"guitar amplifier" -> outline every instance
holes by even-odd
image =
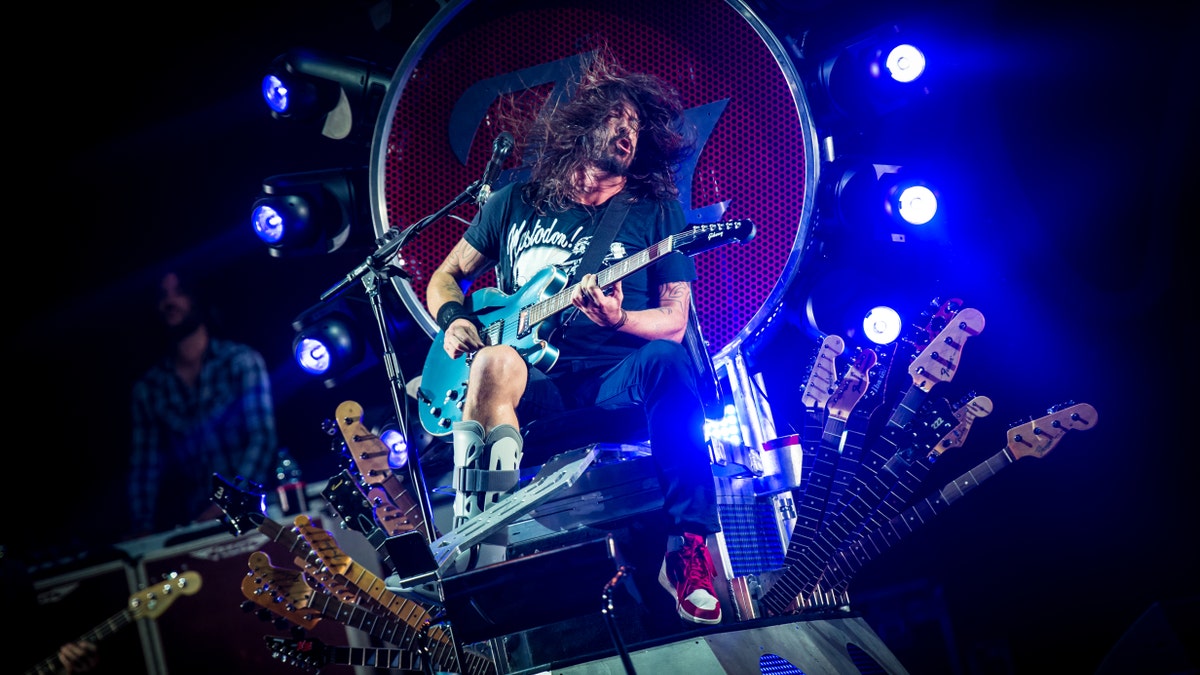
[[[150,626],[146,650],[157,675],[209,675],[220,672],[252,672],[258,675],[295,675],[298,667],[275,658],[266,644],[265,637],[310,638],[330,647],[371,647],[371,637],[360,630],[324,618],[308,631],[278,619],[274,614],[248,603],[241,589],[242,580],[249,572],[249,556],[258,551],[266,553],[275,567],[295,569],[294,555],[262,533],[255,531],[240,535],[218,534],[147,552],[138,560],[137,573],[141,583],[157,580],[169,572],[197,571],[203,580],[203,589],[193,597],[179,599],[177,607],[166,613]],[[338,530],[336,539],[343,550],[368,567],[378,567],[377,552],[357,533]],[[362,674],[375,672],[364,667],[355,667]],[[323,522],[319,514],[312,514],[313,523]]]

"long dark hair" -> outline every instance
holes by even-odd
[[[640,122],[636,153],[627,174],[626,190],[632,199],[666,200],[679,198],[674,176],[680,165],[694,150],[694,130],[685,123],[679,93],[663,79],[648,73],[630,73],[619,64],[608,49],[601,48],[584,56],[584,66],[574,94],[570,100],[526,123],[529,131],[524,135],[529,153],[534,159],[524,197],[540,211],[567,209],[577,186],[573,182],[586,161],[584,138],[623,102],[635,106]]]

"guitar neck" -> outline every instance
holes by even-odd
[[[427,610],[419,604],[405,599],[388,590],[384,582],[371,571],[353,560],[338,548],[330,534],[314,526],[303,516],[298,516],[296,524],[301,536],[320,559],[321,576],[333,576],[340,584],[345,584],[356,589],[389,617],[393,617],[410,628],[425,635],[425,647],[436,665],[451,671],[458,669],[457,649],[449,632],[429,624],[432,618]]]
[[[597,283],[600,288],[606,290],[617,282],[657,261],[663,257],[675,251],[675,238],[681,235],[675,235],[656,243],[597,272]],[[571,306],[570,297],[577,284],[573,284],[528,308],[528,320],[522,324],[532,326],[540,323]]]
[[[419,670],[424,666],[420,657],[415,651],[410,650],[386,648],[334,647],[325,647],[324,665],[347,665],[411,671]]]
[[[846,423],[831,417],[827,422],[821,440],[812,456],[812,465],[806,472],[810,477],[805,484],[793,491],[793,498],[797,506],[797,515],[788,546],[788,555],[798,554],[807,549],[820,526],[826,508],[838,459],[838,447]]]
[[[852,539],[843,546],[831,560],[826,570],[826,579],[834,589],[844,589],[854,575],[865,565],[927,523],[961,497],[1015,461],[1014,457],[1006,448],[943,486],[939,491],[915,504],[884,523]]]
[[[123,609],[95,627],[80,636],[77,641],[97,643],[111,636],[135,620],[131,612],[127,609]],[[63,668],[57,652],[46,658],[25,672],[25,675],[53,675],[63,672]]]
[[[781,612],[796,598],[810,595],[822,580],[826,563],[839,547],[854,537],[856,532],[873,520],[882,520],[897,514],[929,469],[928,460],[921,462],[904,461],[900,459],[920,447],[927,455],[929,450],[945,433],[944,429],[953,425],[953,412],[945,405],[937,407],[915,424],[908,413],[894,413],[890,423],[900,424],[899,419],[921,429],[905,443],[877,443],[867,455],[867,461],[861,463],[852,488],[843,493],[843,501],[836,516],[824,519],[820,527],[803,548],[790,547],[785,557],[788,565],[774,587],[763,598],[763,604],[774,611]],[[876,448],[882,445],[889,451],[895,447],[895,452],[887,457]],[[911,393],[906,398],[910,405],[914,398]]]
[[[371,490],[368,495],[376,505],[375,512],[376,519],[384,530],[392,537],[415,529],[425,532],[426,521],[419,505],[405,485],[405,481],[394,474],[379,483],[378,487]]]
[[[840,506],[848,488],[853,482],[858,473],[866,440],[871,413],[865,410],[852,412],[843,432],[844,438],[841,446],[836,468],[819,529],[824,528],[840,513]]]
[[[910,424],[918,429],[888,461],[886,467],[888,475],[895,476],[891,488],[859,526],[860,531],[876,527],[896,516],[912,498],[931,470],[938,455],[935,449],[942,438],[955,428],[956,414],[944,400],[938,400],[920,419]]]
[[[1006,467],[1023,457],[1042,457],[1052,449],[1069,430],[1094,428],[1098,418],[1095,408],[1088,404],[1069,403],[1049,409],[1047,416],[1011,428],[1008,433],[1009,442],[1004,449],[947,484],[934,495],[917,503],[882,526],[873,529],[847,544],[829,562],[825,571],[834,588],[845,588],[851,576],[866,563],[931,519],[951,504]],[[990,411],[990,401],[985,401],[973,414],[985,414]],[[970,419],[964,414],[964,421]]]

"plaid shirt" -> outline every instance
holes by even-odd
[[[264,358],[249,346],[213,338],[195,389],[188,388],[176,375],[170,357],[150,368],[134,385],[132,393],[132,449],[129,494],[133,532],[146,534],[193,522],[211,503],[213,472],[230,479],[241,476],[266,485],[277,442],[271,388]]]

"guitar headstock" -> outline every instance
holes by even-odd
[[[1007,434],[1007,448],[1013,455],[1015,460],[1027,456],[1042,457],[1055,447],[1067,432],[1073,430],[1085,430],[1093,428],[1098,420],[1098,414],[1094,407],[1085,403],[1068,402],[1050,409],[1046,415],[1026,423],[1011,427]]]
[[[391,537],[411,530],[423,528],[426,521],[419,504],[406,486],[407,478],[392,468],[390,449],[379,436],[369,430],[362,422],[363,409],[356,401],[344,401],[336,410],[337,422],[352,460],[361,478],[361,483],[368,488],[366,495],[374,513],[375,522]]]
[[[993,403],[989,397],[972,395],[965,401],[955,407],[954,416],[958,422],[956,426],[948,432],[934,448],[930,455],[930,459],[935,459],[947,450],[962,446],[974,421],[978,418],[985,417],[993,411]]]
[[[274,658],[312,673],[317,673],[323,665],[327,664],[329,660],[326,654],[326,646],[319,640],[311,638],[299,639],[291,639],[268,635],[264,637],[267,646]]]
[[[162,582],[151,585],[130,597],[128,607],[132,616],[136,619],[146,618],[157,619],[180,595],[193,595],[199,591],[202,585],[201,577],[198,572],[190,571],[181,573],[171,572]]]
[[[302,628],[312,630],[321,619],[320,613],[310,609],[311,598],[314,592],[298,570],[275,567],[265,553],[259,551],[251,554],[248,560],[249,574],[243,577],[241,584],[242,593],[251,602]]]
[[[219,474],[213,473],[213,493],[212,500],[224,513],[232,534],[239,536],[249,531],[257,529],[266,519],[266,493],[259,484],[250,484],[258,490],[253,493],[237,487]]]
[[[836,358],[845,351],[845,340],[837,335],[830,335],[824,338],[813,360],[809,376],[801,391],[801,402],[807,409],[819,410],[824,408],[837,386],[837,371]]]
[[[959,298],[952,298],[942,302],[939,298],[934,298],[927,307],[920,314],[918,320],[911,325],[907,335],[903,336],[903,340],[915,346],[918,351],[922,349],[939,335],[964,305],[963,300]]]
[[[851,412],[855,407],[866,395],[870,389],[870,371],[876,365],[878,358],[877,354],[871,349],[863,349],[857,353],[846,374],[838,383],[835,391],[828,400],[827,406],[830,417],[843,421],[847,420]]]
[[[370,535],[378,526],[375,521],[374,512],[368,499],[349,470],[344,470],[330,479],[321,494],[346,527],[365,535]]]
[[[932,455],[935,447],[939,442],[957,423],[953,408],[945,398],[935,398],[926,401],[911,422],[901,429],[889,429],[885,431],[898,447],[897,454],[906,461],[911,461],[913,457],[928,457]]]
[[[363,414],[363,407],[355,401],[349,400],[340,404],[336,411],[336,420],[354,464],[365,485],[379,485],[393,475],[393,470],[388,462],[389,449],[378,436],[372,433],[362,422]]]
[[[965,341],[970,337],[977,335],[983,330],[985,322],[982,313],[972,308],[965,308],[958,311],[938,335],[915,357],[908,370],[914,386],[927,393],[937,383],[951,381],[957,372]]]
[[[697,224],[672,237],[674,249],[690,256],[731,243],[747,243],[756,236],[756,224],[749,219],[734,220]]]

